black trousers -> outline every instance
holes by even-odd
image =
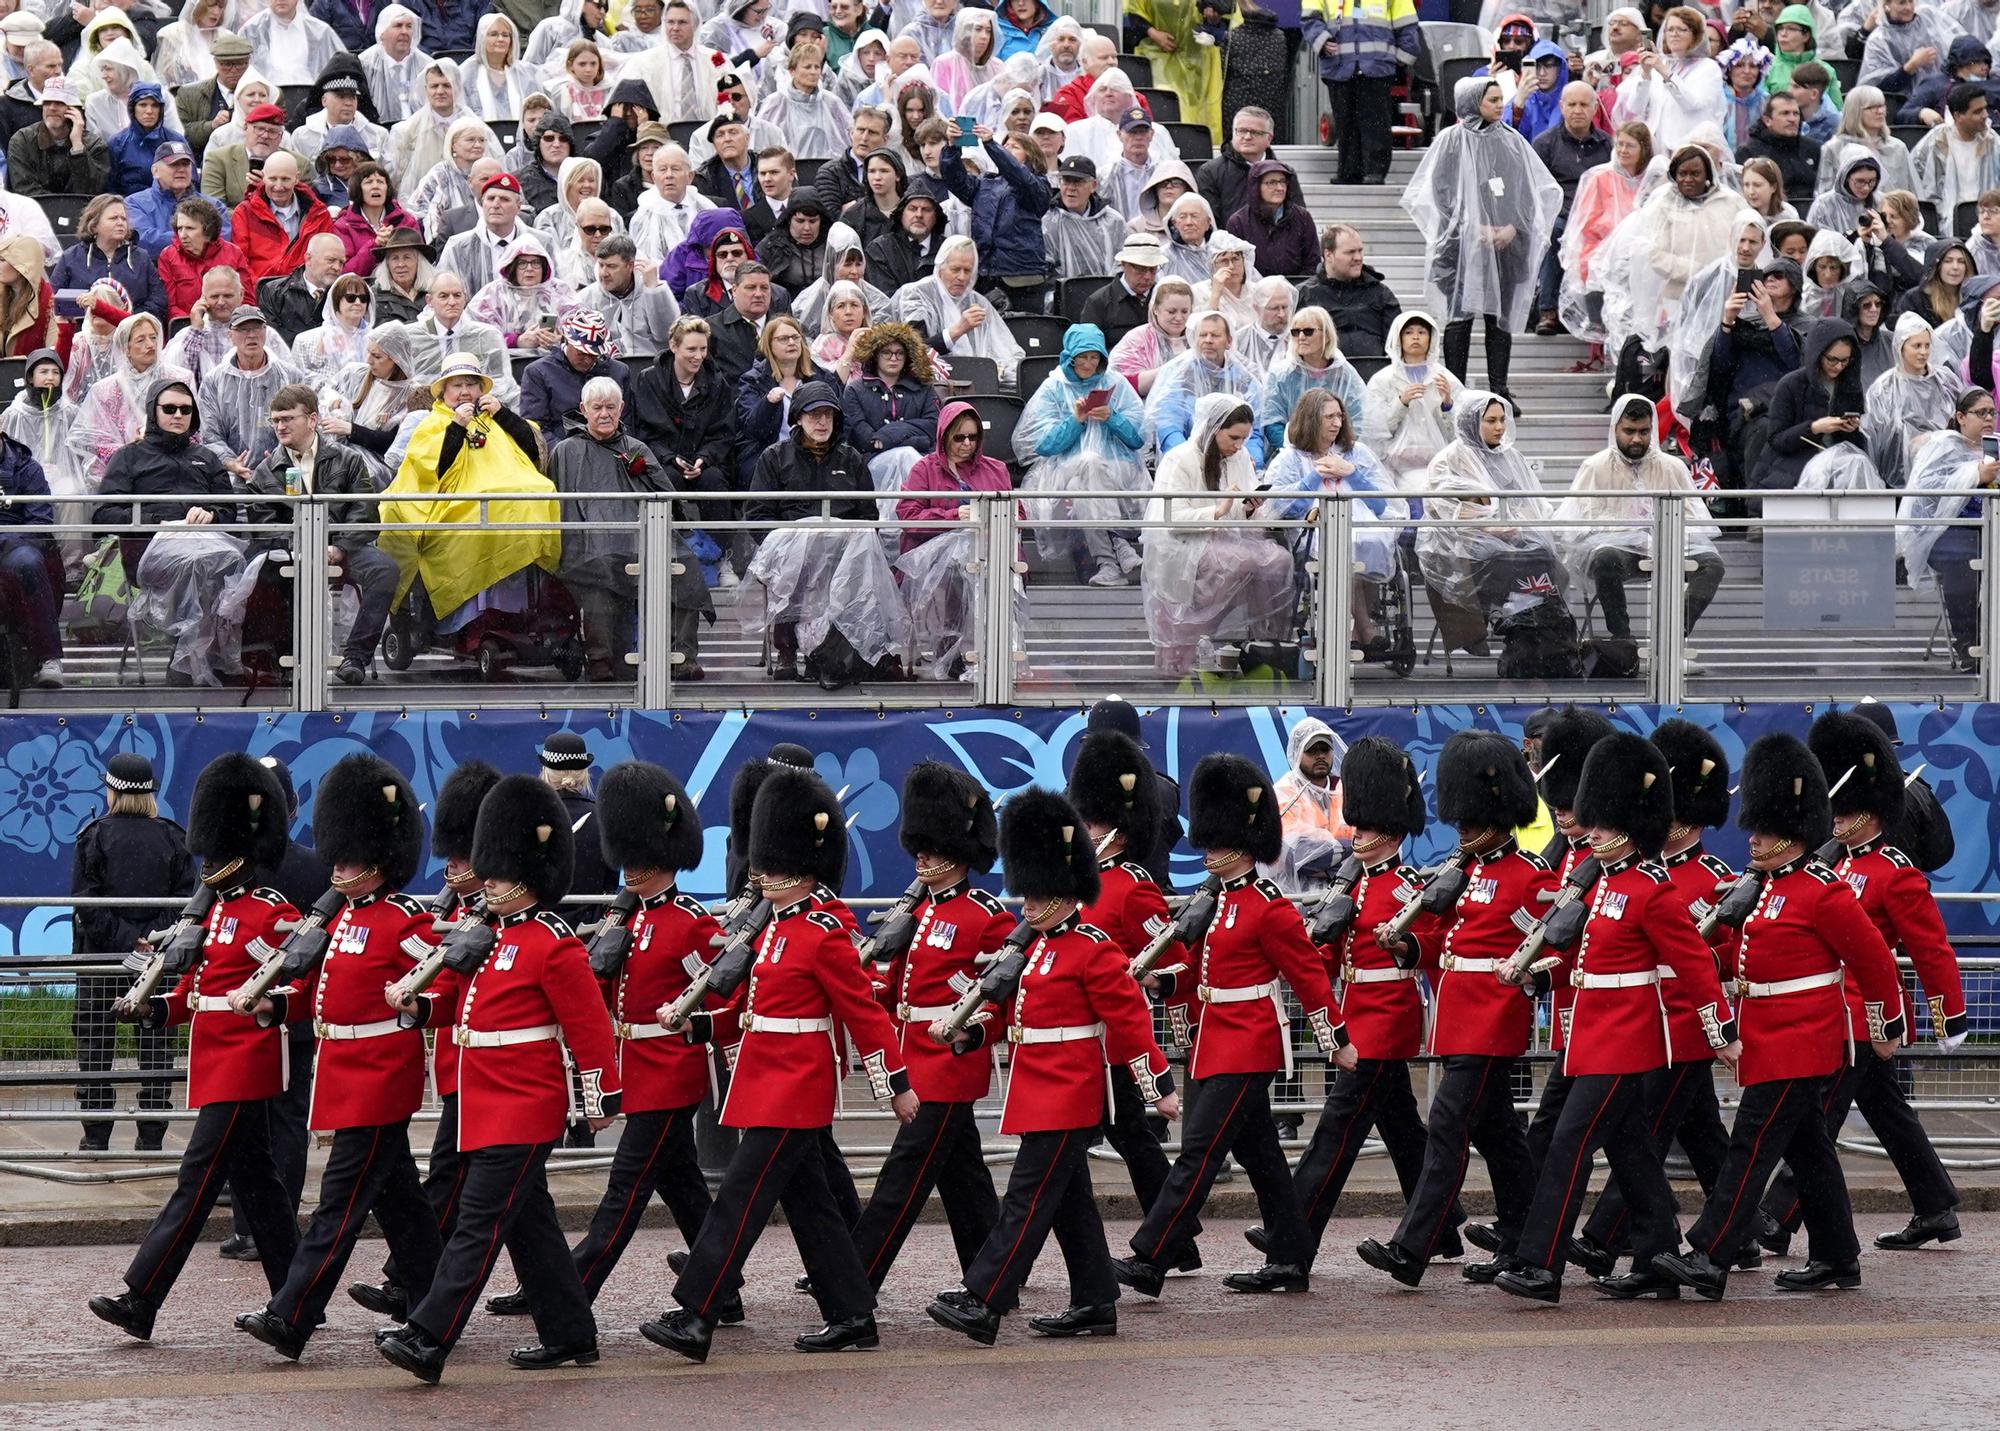
[[[281,1289],[299,1240],[295,1216],[273,1165],[266,1100],[210,1103],[200,1108],[182,1158],[175,1188],[143,1239],[124,1279],[134,1294],[156,1306],[165,1301],[204,1227],[225,1181],[231,1186],[238,1215],[249,1224],[271,1292]]]
[[[1512,337],[1501,318],[1488,314],[1484,318],[1488,383],[1493,389],[1508,388]],[[1468,370],[1470,358],[1473,317],[1463,317],[1446,322],[1442,343],[1446,367],[1463,383],[1469,383]]]
[[[1958,1191],[1911,1105],[1897,1076],[1897,1060],[1877,1058],[1870,1049],[1856,1046],[1856,1063],[1829,1081],[1823,1105],[1829,1138],[1837,1139],[1851,1107],[1858,1107],[1901,1176],[1917,1216],[1930,1216],[1956,1208],[1960,1202]],[[1790,1233],[1799,1226],[1804,1213],[1796,1176],[1788,1161],[1775,1175],[1762,1203],[1765,1211]]]
[[[439,1113],[422,1187],[424,1196],[431,1209],[441,1242],[448,1242],[457,1222],[458,1202],[465,1178],[465,1165],[457,1150],[457,1094],[441,1095]],[[383,1266],[383,1278],[392,1283],[401,1283],[393,1253]]]
[[[1338,184],[1358,184],[1365,177],[1387,177],[1391,162],[1391,79],[1356,76],[1341,82],[1325,81],[1334,133],[1339,143]]]
[[[844,1224],[851,1229],[860,1221],[862,1206],[855,1181],[829,1125],[820,1131],[819,1137],[826,1183]]]
[[[443,1246],[433,1213],[424,1196],[409,1144],[407,1119],[391,1125],[336,1130],[321,1182],[319,1202],[299,1243],[284,1284],[269,1304],[272,1312],[309,1337],[318,1325],[371,1211],[400,1264],[413,1299],[421,1297],[430,1285]]]
[[[1938,583],[1946,615],[1950,641],[1955,654],[1969,659],[1970,648],[1979,642],[1979,600],[1981,573],[1971,564],[1981,559],[1982,537],[1976,529],[1950,527],[1941,533],[1931,551],[1928,564]]]
[[[711,1198],[696,1155],[694,1136],[695,1106],[627,1114],[604,1192],[585,1236],[573,1251],[573,1261],[587,1295],[594,1300],[635,1234],[644,1211],[655,1192],[668,1209],[684,1239],[692,1246],[711,1207]]]
[[[524,1287],[530,1288],[530,1311],[538,1336],[544,1346],[594,1344],[596,1324],[547,1188],[546,1163],[553,1144],[487,1146],[466,1154],[457,1223],[445,1245],[428,1292],[412,1309],[408,1320],[449,1350],[461,1336],[504,1244]]]
[[[1556,1063],[1552,1064],[1545,1078],[1542,1094],[1537,1107],[1528,1124],[1526,1140],[1532,1171],[1537,1178],[1546,1159],[1571,1088],[1573,1080],[1560,1071],[1561,1057],[1558,1053]]]
[[[1586,1074],[1572,1079],[1538,1175],[1536,1187],[1514,1253],[1521,1260],[1560,1273],[1566,1261],[1567,1241],[1589,1184],[1594,1154],[1601,1147],[1625,1190],[1631,1218],[1631,1240],[1638,1266],[1647,1267],[1655,1254],[1675,1250],[1679,1244],[1675,1204],[1652,1137],[1644,1100],[1644,1074]]]
[[[1024,1133],[1000,1209],[999,1221],[965,1273],[965,1287],[996,1312],[1009,1313],[1018,1305],[1019,1292],[1051,1232],[1055,1235],[1068,1271],[1071,1307],[1108,1305],[1120,1296],[1090,1178],[1087,1155],[1095,1129]]]
[[[1423,1170],[1392,1241],[1413,1257],[1429,1261],[1451,1220],[1474,1147],[1486,1161],[1497,1204],[1497,1227],[1505,1250],[1514,1248],[1536,1183],[1521,1123],[1512,1106],[1514,1059],[1473,1055],[1450,1055],[1442,1059],[1442,1073],[1432,1100]]]
[[[831,1142],[828,1129],[761,1128],[742,1129],[738,1145],[724,1174],[713,1205],[672,1292],[675,1301],[695,1314],[712,1318],[717,1305],[740,1287],[742,1268],[776,1207],[782,1205],[820,1310],[829,1322],[866,1315],[875,1308],[876,1298],[856,1249],[848,1221],[829,1186],[826,1147]]]
[[[1323,1105],[1314,1134],[1294,1173],[1294,1183],[1314,1256],[1364,1141],[1371,1129],[1378,1132],[1385,1144],[1406,1201],[1413,1196],[1423,1170],[1428,1136],[1417,1109],[1406,1061],[1360,1059],[1354,1072],[1339,1071]],[[1450,1226],[1464,1221],[1462,1209],[1454,1209]]]
[[[130,975],[78,974],[72,1024],[80,1073],[107,1073],[113,1066],[118,1024],[111,1018],[111,1006],[131,985]],[[131,1024],[141,1070],[171,1072],[173,1061],[170,1029]],[[115,1106],[115,1085],[92,1081],[76,1085],[78,1108],[86,1114],[107,1112]],[[165,1112],[171,1107],[171,1081],[166,1079],[140,1081],[137,1103],[142,1112]],[[157,1142],[166,1130],[166,1121],[141,1119],[137,1125],[139,1143]],[[84,1118],[84,1133],[107,1144],[112,1130],[112,1120]]]
[[[870,1282],[878,1292],[933,1188],[940,1193],[961,1268],[968,1269],[994,1229],[1000,1212],[990,1169],[985,1164],[972,1103],[923,1102],[913,1122],[899,1126],[890,1151],[876,1179],[874,1191],[853,1230],[856,1249]]]
[[[1782,1080],[1754,1084],[1743,1089],[1723,1168],[1687,1241],[1720,1266],[1732,1263],[1753,1235],[1758,1198],[1781,1157],[1793,1168],[1812,1259],[1836,1262],[1852,1261],[1860,1254],[1844,1177],[1824,1112],[1832,1077]]]
[[[303,1195],[310,1139],[308,1125],[317,1045],[310,1020],[301,1020],[287,1026],[289,1070],[286,1090],[268,1101],[270,1156],[286,1194],[295,1220]],[[232,1178],[232,1220],[234,1233],[255,1239],[253,1229],[241,1210]]]
[[[359,599],[359,610],[343,652],[344,658],[365,664],[373,657],[388,617],[399,576],[399,567],[394,558],[382,551],[371,540],[345,549],[343,557],[345,580],[356,589]]]
[[[1631,634],[1625,584],[1642,578],[1638,553],[1604,546],[1590,557],[1587,570],[1610,637],[1629,639]],[[1691,555],[1697,569],[1685,578],[1683,635],[1690,633],[1717,593],[1724,574],[1724,563],[1711,551]]]
[[[1106,1116],[1101,1132],[1104,1141],[1119,1155],[1127,1170],[1136,1199],[1142,1208],[1150,1208],[1167,1181],[1170,1164],[1159,1139],[1148,1119],[1149,1105],[1142,1099],[1130,1069],[1118,1064],[1109,1068],[1110,1095]],[[1194,1094],[1192,1088],[1183,1087],[1183,1101],[1191,1104]],[[1190,1241],[1200,1233],[1199,1219],[1193,1220]]]
[[[1129,1245],[1141,1260],[1158,1267],[1173,1267],[1198,1231],[1197,1217],[1227,1156],[1233,1154],[1250,1178],[1270,1242],[1269,1261],[1274,1264],[1303,1264],[1309,1259],[1309,1241],[1291,1175],[1270,1108],[1269,1091],[1276,1073],[1216,1074],[1205,1079],[1183,1123],[1182,1151]]]
[[[1728,1139],[1715,1090],[1712,1061],[1705,1060],[1668,1065],[1643,1075],[1641,1096],[1656,1155],[1663,1162],[1668,1148],[1677,1140],[1694,1169],[1705,1195],[1712,1191],[1727,1152]],[[1582,1234],[1598,1246],[1615,1251],[1623,1251],[1629,1218],[1625,1196],[1615,1170],[1606,1182]]]

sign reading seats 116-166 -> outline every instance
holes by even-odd
[[[1852,530],[1818,527],[1789,530],[1773,524],[1766,527],[1763,545],[1764,624],[1767,630],[1845,632],[1890,630],[1895,626],[1896,595],[1894,534],[1888,527]]]

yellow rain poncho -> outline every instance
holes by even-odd
[[[1179,96],[1183,121],[1206,126],[1213,133],[1221,133],[1222,65],[1217,47],[1195,43],[1194,36],[1200,17],[1197,0],[1127,0],[1126,13],[1173,37],[1176,47],[1171,54],[1147,39],[1138,46],[1137,53],[1151,61],[1156,83]]]

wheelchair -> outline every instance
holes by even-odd
[[[1392,569],[1380,580],[1364,575],[1361,580],[1367,595],[1366,616],[1377,629],[1377,637],[1366,646],[1358,647],[1363,665],[1383,665],[1396,677],[1407,677],[1414,669],[1418,655],[1414,638],[1412,573],[1416,568],[1413,528],[1401,528],[1392,547]],[[1301,528],[1288,531],[1298,593],[1297,628],[1301,645],[1308,645],[1317,627],[1317,604],[1320,598],[1320,583],[1331,576],[1323,563],[1317,581],[1308,566],[1315,560],[1315,528]]]
[[[568,682],[582,678],[586,656],[580,609],[566,586],[537,566],[526,567],[527,609],[518,613],[495,609],[483,611],[455,631],[441,634],[421,577],[413,581],[403,600],[393,608],[381,639],[380,658],[391,671],[407,671],[417,656],[435,648],[450,656],[455,663],[475,665],[481,681],[495,682],[514,667],[552,667]]]

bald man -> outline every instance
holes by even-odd
[[[343,241],[329,232],[311,236],[306,242],[304,259],[300,267],[259,293],[257,301],[270,327],[276,330],[287,344],[295,343],[302,332],[323,325],[327,289],[340,274],[346,256]],[[301,184],[297,192],[304,194],[309,187]]]
[[[1542,132],[1531,144],[1562,188],[1563,203],[1552,240],[1542,262],[1537,297],[1537,332],[1546,335],[1562,330],[1556,310],[1561,280],[1560,241],[1580,177],[1589,169],[1611,162],[1613,145],[1609,135],[1594,126],[1598,97],[1590,85],[1574,80],[1563,89],[1560,99],[1561,123]]]
[[[265,160],[260,178],[233,213],[234,241],[244,250],[252,285],[267,277],[287,274],[304,264],[308,245],[315,235],[332,235],[333,213],[309,184],[300,183],[300,162],[290,151],[279,150]]]
[[[1086,101],[1098,77],[1113,67],[1118,52],[1116,44],[1108,38],[1094,31],[1086,35],[1078,53],[1082,73],[1059,89],[1044,107],[1071,124],[1084,119],[1089,112]]]

